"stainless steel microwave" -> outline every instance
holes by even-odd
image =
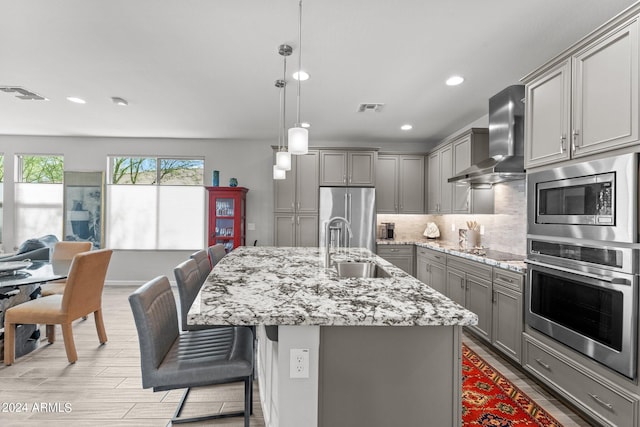
[[[528,205],[528,234],[612,241],[633,243],[638,241],[638,163],[637,154],[627,154],[531,173],[527,177]]]

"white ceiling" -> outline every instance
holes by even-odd
[[[274,83],[282,74],[282,57],[276,52],[279,45],[286,42],[295,48],[288,69],[297,63],[298,0],[0,0],[0,86],[21,86],[46,97],[48,101],[23,101],[0,91],[0,134],[257,139],[277,139],[279,98]],[[301,118],[312,123],[310,141],[436,141],[487,114],[488,98],[519,79],[634,2],[627,0],[303,0],[303,66],[312,78],[302,83]],[[295,122],[295,82],[288,86],[288,124]],[[355,113],[362,102],[386,104],[382,112]],[[443,81],[452,74],[462,74],[467,80],[459,87],[446,87]],[[111,104],[112,95],[129,100],[128,108]],[[70,95],[87,99],[86,105],[72,104],[64,99]],[[415,129],[401,133],[399,126],[410,122]]]

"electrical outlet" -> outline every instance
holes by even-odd
[[[456,228],[455,223],[452,223],[451,226],[451,231],[455,232]]]
[[[309,349],[290,349],[290,378],[309,378]]]

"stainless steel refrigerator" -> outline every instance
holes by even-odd
[[[329,231],[330,235],[331,246],[350,247],[363,247],[375,252],[376,221],[375,188],[355,187],[320,187],[319,206],[319,243],[321,247],[326,244],[325,235],[326,222],[332,217],[343,217],[349,221],[352,231],[352,238],[348,241],[349,235],[343,222],[337,221],[332,223]]]

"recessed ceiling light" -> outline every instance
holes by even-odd
[[[309,75],[307,72],[303,71],[298,71],[300,72],[294,72],[292,76],[294,79],[302,81],[308,80],[310,76]]]
[[[70,96],[66,98],[68,101],[79,104],[85,104],[86,102],[84,99],[76,97],[74,97]]]
[[[302,126],[300,127],[306,128],[310,128],[311,126],[311,124],[307,122],[304,122],[300,124]]]
[[[460,76],[452,76],[446,80],[446,84],[450,86],[455,86],[461,84],[463,81],[464,83],[464,78]]]
[[[410,130],[414,127],[410,124],[405,124],[401,126],[401,130],[406,131]]]

